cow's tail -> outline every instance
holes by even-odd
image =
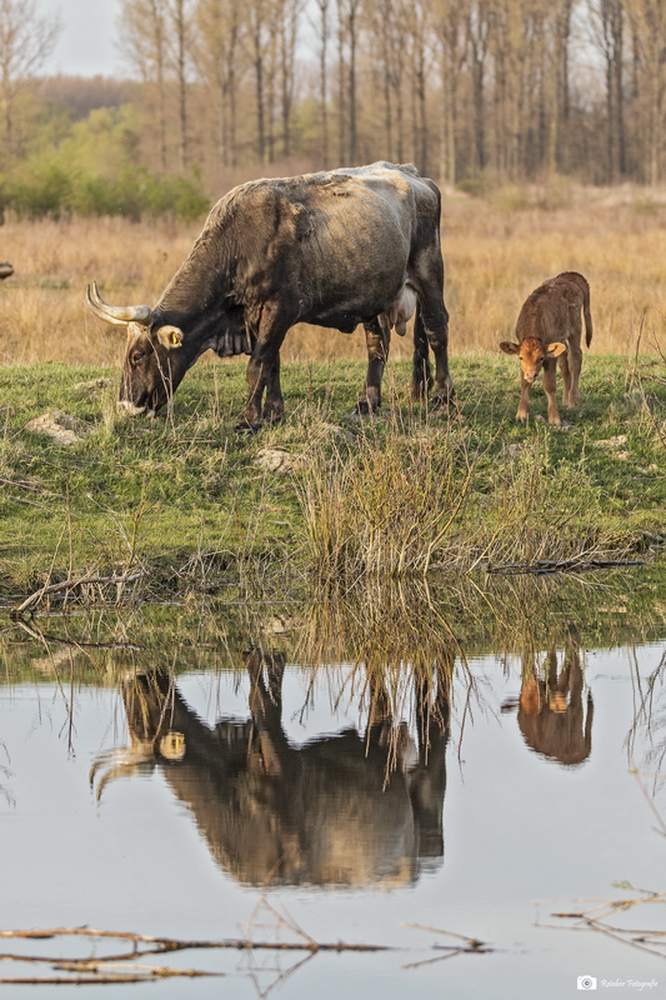
[[[593,333],[592,321],[590,307],[590,293],[589,284],[584,279],[584,285],[583,292],[584,296],[583,301],[583,311],[585,323],[586,337],[586,346],[589,348],[591,344]]]
[[[586,345],[589,349],[592,340],[593,330],[590,306],[590,290],[589,285],[584,276],[576,272],[564,272],[566,277],[573,280],[577,284],[581,291],[583,296],[583,312],[585,324],[586,336]]]

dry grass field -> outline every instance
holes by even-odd
[[[666,312],[666,194],[625,187],[613,189],[581,189],[568,185],[555,189],[506,189],[487,199],[444,197],[442,224],[442,241],[447,271],[446,300],[451,316],[451,354],[497,352],[498,341],[511,336],[522,301],[540,282],[566,269],[584,272],[591,285],[595,353],[634,353],[639,332],[643,349],[661,340]],[[28,364],[48,360],[106,365],[119,364],[124,341],[121,331],[101,325],[87,310],[82,299],[86,283],[97,278],[106,298],[114,304],[154,302],[188,252],[201,226],[185,227],[167,223],[135,224],[116,219],[54,222],[9,222],[0,229],[0,260],[12,261],[16,274],[0,286],[0,364]],[[283,350],[284,360],[328,360],[333,357],[362,358],[364,353],[362,337],[300,327],[291,331]],[[394,357],[410,354],[409,336],[392,344]]]

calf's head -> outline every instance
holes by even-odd
[[[504,353],[518,355],[520,361],[521,373],[526,382],[532,384],[543,367],[544,362],[548,359],[557,357],[566,351],[566,344],[559,342],[545,344],[537,337],[525,337],[520,344],[506,341],[500,342],[500,348]]]
[[[185,345],[182,329],[172,325],[160,325],[158,319],[149,306],[117,307],[111,306],[102,299],[95,282],[86,290],[86,299],[93,312],[107,323],[127,327],[127,343],[120,387],[118,406],[133,415],[145,413],[152,417],[169,400],[193,361]]]

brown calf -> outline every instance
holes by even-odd
[[[580,401],[578,383],[582,363],[581,338],[582,327],[581,309],[585,318],[586,344],[589,348],[592,338],[589,284],[583,276],[575,272],[565,272],[545,282],[529,295],[520,312],[516,328],[517,343],[502,341],[499,346],[504,353],[519,355],[521,370],[521,395],[516,420],[525,421],[529,411],[529,389],[543,368],[543,385],[548,401],[548,423],[559,427],[561,422],[555,398],[557,362],[563,377],[564,384],[563,405],[574,408]]]

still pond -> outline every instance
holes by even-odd
[[[97,986],[90,997],[280,998],[477,998],[557,1000],[587,991],[666,997],[666,894],[666,857],[666,631],[657,613],[643,607],[637,625],[605,595],[610,614],[624,615],[623,628],[607,639],[564,609],[553,629],[460,640],[448,622],[431,646],[416,633],[397,650],[388,639],[398,616],[389,611],[383,625],[348,638],[335,654],[317,656],[294,640],[300,616],[263,611],[264,631],[231,641],[223,606],[202,625],[195,614],[164,611],[148,642],[141,641],[142,617],[100,613],[93,627],[76,616],[45,615],[22,628],[8,620],[2,634],[3,675],[0,690],[0,930],[91,929],[189,941],[372,945],[383,950],[188,948],[155,955],[144,941],[69,933],[50,938],[5,937],[0,972],[5,996],[88,996],[90,979],[149,975],[148,966],[217,974]],[[119,961],[73,965],[61,960],[113,957]],[[131,961],[133,947],[150,952]]]

